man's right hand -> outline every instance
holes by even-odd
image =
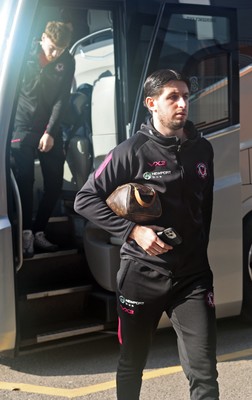
[[[45,132],[44,133],[41,138],[39,144],[38,149],[42,152],[47,152],[51,150],[54,145],[54,139],[49,133]]]
[[[161,231],[165,228],[157,226],[147,226],[135,225],[130,234],[128,239],[133,239],[136,243],[146,251],[146,253],[152,256],[156,256],[167,252],[173,249],[173,247],[165,243],[157,236],[155,232]]]

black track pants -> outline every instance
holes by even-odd
[[[161,273],[131,260],[122,260],[120,269],[117,278],[117,299],[119,320],[118,333],[120,344],[120,356],[117,373],[117,400],[139,400],[142,378],[142,373],[145,366],[152,339],[163,311],[167,313],[177,334],[179,354],[182,367],[189,381],[191,400],[219,400],[216,363],[216,335],[215,312],[213,300],[212,273],[210,271],[177,279],[172,278],[170,271]]]
[[[14,172],[19,189],[21,199],[23,216],[23,229],[32,229],[36,232],[40,231],[44,231],[49,218],[55,206],[61,192],[63,177],[64,156],[61,136],[55,139],[53,148],[48,152],[37,152],[40,136],[33,132],[24,132],[20,133],[16,132],[12,143],[11,150],[12,156],[14,160]],[[44,183],[44,188],[34,224],[32,227],[33,207],[33,195],[34,173],[34,162],[36,157],[39,157]]]

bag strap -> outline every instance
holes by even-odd
[[[147,203],[143,201],[140,195],[139,189],[135,186],[134,187],[134,191],[135,197],[139,205],[143,207],[147,207],[145,208],[152,206],[154,204],[157,192],[156,194],[156,192],[153,188],[149,188],[152,190],[153,194],[151,202]]]

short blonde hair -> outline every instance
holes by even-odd
[[[45,33],[47,36],[57,47],[64,48],[68,46],[69,46],[71,39],[71,34],[72,32],[68,24],[61,22],[55,21],[51,21],[47,23],[44,34]]]

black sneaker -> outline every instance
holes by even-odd
[[[41,252],[54,252],[58,250],[58,246],[57,245],[50,242],[46,239],[45,234],[44,232],[38,232],[36,233],[35,234],[34,243],[34,247]]]
[[[33,257],[34,253],[34,236],[31,230],[24,230],[22,236],[23,244],[22,242],[23,250],[23,257],[25,258],[29,258]]]

